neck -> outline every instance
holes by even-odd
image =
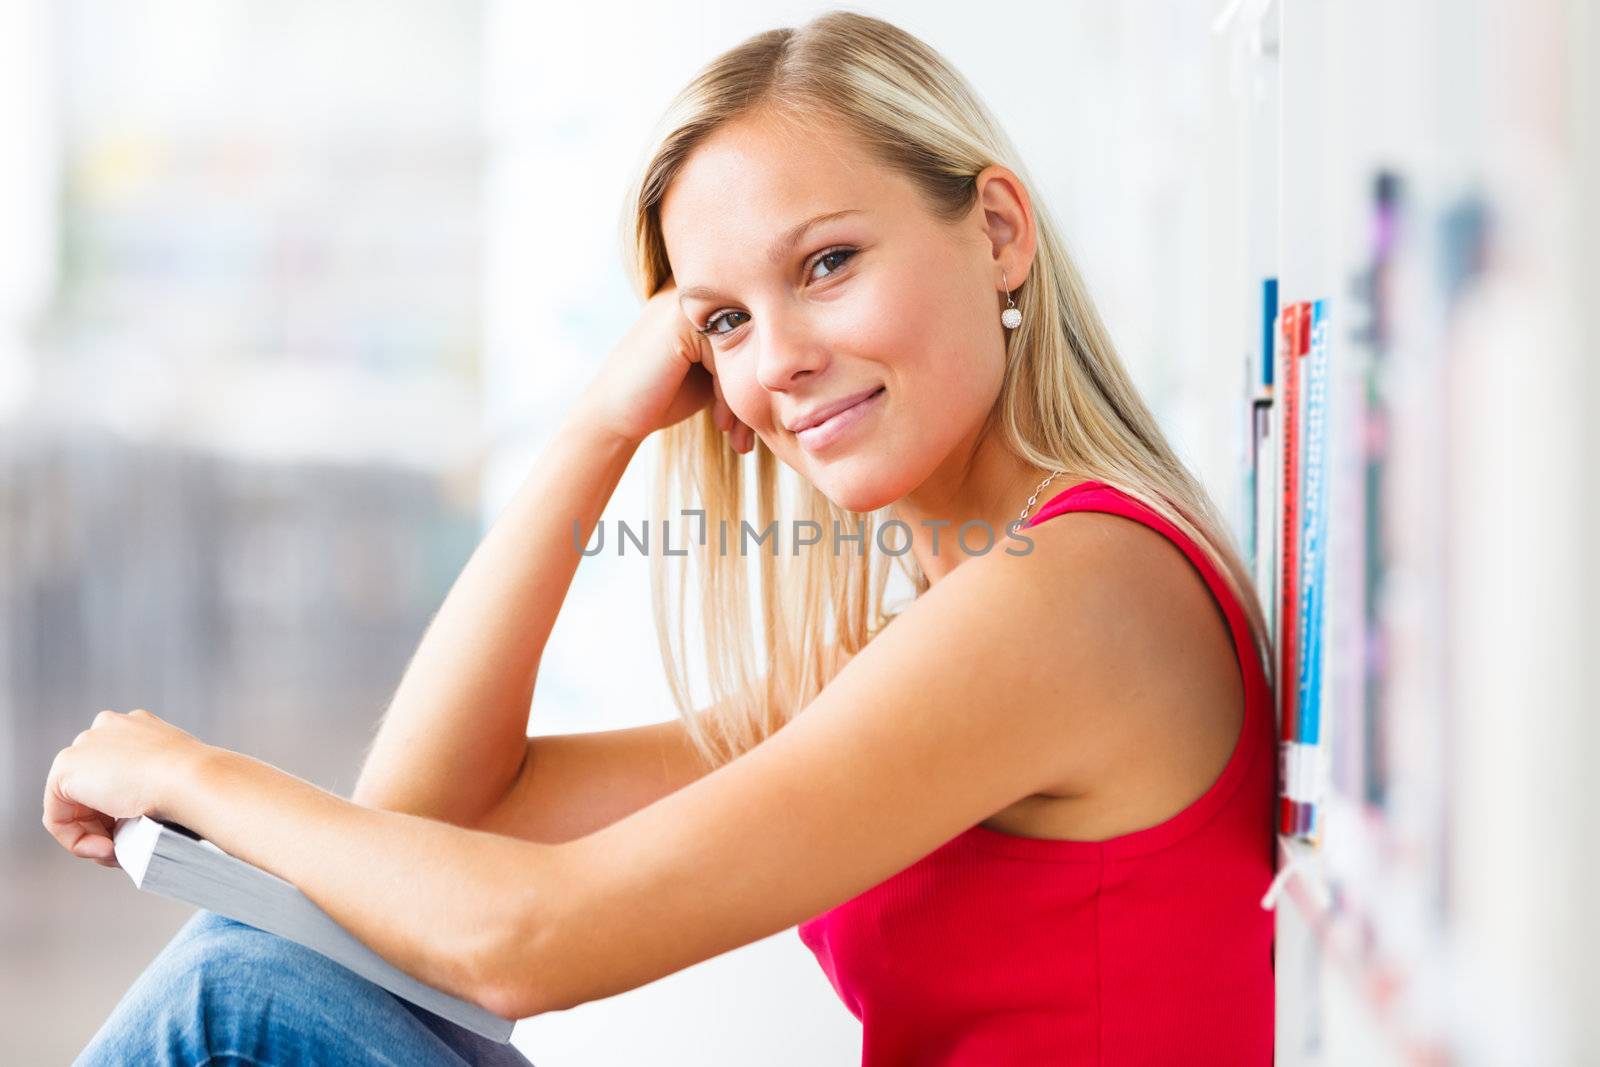
[[[1017,519],[1028,498],[1054,468],[1041,468],[1013,454],[992,435],[962,444],[926,480],[892,506],[893,516],[911,527],[911,551],[932,586],[964,562],[988,551],[1003,551],[1015,542],[1008,540],[1007,527]],[[1030,520],[1045,500],[1083,479],[1066,472],[1056,476],[1039,496],[1029,514]],[[988,525],[971,525],[962,538],[961,525],[976,520]]]

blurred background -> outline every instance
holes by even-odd
[[[615,241],[623,193],[662,107],[707,59],[756,31],[801,22],[828,6],[774,1],[531,5],[509,0],[9,0],[0,7],[0,788],[7,875],[0,882],[0,1026],[15,1064],[68,1063],[191,908],[135,890],[124,873],[71,859],[38,825],[48,764],[101,709],[147,708],[214,744],[245,751],[348,796],[364,749],[431,615],[566,408],[637,312]],[[904,1],[852,6],[918,33],[969,77],[1017,143],[1035,190],[1059,221],[1137,386],[1248,545],[1257,525],[1249,401],[1261,354],[1260,280],[1273,275],[1286,301],[1328,299],[1349,366],[1335,421],[1368,470],[1334,485],[1335,545],[1384,541],[1384,554],[1335,558],[1330,584],[1385,592],[1332,607],[1331,695],[1355,733],[1386,739],[1389,792],[1331,805],[1324,853],[1279,904],[1280,1063],[1600,1063],[1592,849],[1600,821],[1585,775],[1596,737],[1597,445],[1588,415],[1600,392],[1587,313],[1598,300],[1596,9],[1582,0],[1358,3],[1264,0],[1019,3],[986,20],[964,4]],[[514,1041],[539,1065],[853,1063],[861,1033],[792,929],[620,996],[520,1022]],[[530,733],[607,729],[673,717],[649,620],[648,560],[637,555],[585,559],[543,660]],[[1406,190],[1406,240],[1373,261],[1370,203],[1378,187]],[[624,478],[607,516],[644,516],[654,451],[647,446]],[[1380,304],[1372,279],[1390,269],[1410,282]]]

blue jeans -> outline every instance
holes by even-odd
[[[396,996],[316,952],[291,941],[203,909],[192,916],[137,979],[75,1061],[75,1067],[98,1067],[106,1064],[168,1067],[378,1064],[400,1067],[483,1065],[490,1067],[533,1067],[509,1044],[496,1043]]]

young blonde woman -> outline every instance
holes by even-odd
[[[1137,396],[1014,149],[969,86],[928,46],[883,21],[837,12],[752,38],[712,62],[676,99],[628,208],[629,263],[647,302],[465,569],[417,650],[348,801],[242,755],[208,746],[146,712],[104,713],[58,757],[45,792],[45,823],[75,855],[110,863],[109,818],[154,812],[293,882],[358,937],[414,976],[508,1016],[526,1017],[622,992],[794,925],[864,1029],[863,1064],[1268,1064],[1273,1050],[1272,917],[1257,904],[1273,875],[1275,763],[1264,628],[1249,579],[1214,508]],[[382,1054],[390,1063],[522,1061],[268,934],[201,912],[150,967],[85,1052],[83,1062],[197,1062],[226,1053],[324,1062]],[[696,709],[687,696],[682,597],[658,545],[658,620],[681,720],[589,734],[524,737],[541,652],[580,558],[628,461],[656,433],[667,461],[658,516],[705,509],[693,552],[712,700]],[[905,566],[916,596],[891,614],[884,591],[891,567]],[[780,541],[740,542],[749,504]],[[799,493],[780,509],[780,465]]]

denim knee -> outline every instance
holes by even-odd
[[[511,1046],[496,1045],[409,1005],[310,948],[203,909],[190,918],[138,979],[79,1058],[78,1064],[124,1063],[179,1064],[382,1063],[421,1067],[425,1065],[498,1062],[527,1063]]]

